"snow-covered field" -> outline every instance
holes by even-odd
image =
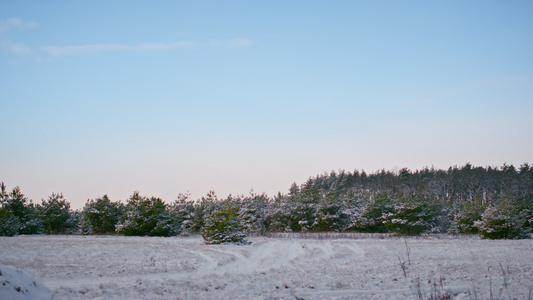
[[[0,263],[25,270],[54,292],[57,299],[330,299],[419,299],[421,295],[425,299],[438,292],[449,291],[457,299],[533,299],[533,240],[506,240],[500,241],[482,240],[474,236],[434,236],[419,238],[385,238],[361,235],[356,238],[315,238],[290,236],[273,238],[260,237],[250,238],[252,245],[205,245],[201,237],[174,237],[170,238],[107,236],[73,236],[32,236],[0,237]],[[6,288],[0,285],[0,298],[6,295]]]

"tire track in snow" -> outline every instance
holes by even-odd
[[[88,278],[59,279],[43,280],[46,285],[53,289],[62,288],[78,289],[93,286],[114,284],[119,285],[134,285],[138,280],[149,281],[174,280],[181,281],[193,281],[211,275],[232,274],[243,275],[255,273],[274,271],[283,268],[298,268],[314,261],[319,262],[334,260],[351,260],[361,256],[361,249],[353,243],[344,243],[335,247],[327,241],[312,242],[299,240],[271,240],[269,241],[259,241],[249,246],[221,245],[203,245],[197,248],[191,248],[184,245],[175,250],[187,253],[187,262],[193,261],[193,267],[186,271],[155,272],[117,275]],[[175,262],[179,264],[183,260],[179,260]]]

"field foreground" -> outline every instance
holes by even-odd
[[[381,238],[373,236],[350,239],[333,238],[323,239],[287,235],[279,238],[250,237],[251,245],[205,245],[201,237],[176,237],[170,238],[107,236],[34,236],[0,237],[0,264],[9,265],[25,270],[53,291],[57,299],[257,299],[419,299],[446,292],[455,299],[533,299],[533,240],[513,240],[493,241],[470,237],[433,236],[421,238]]]

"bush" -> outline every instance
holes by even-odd
[[[390,230],[399,235],[418,235],[433,228],[435,224],[436,214],[436,210],[432,199],[414,194],[405,195],[401,193],[398,193],[393,201],[394,204],[391,212],[385,213],[382,216],[383,224]]]
[[[179,230],[181,235],[189,235],[193,233],[195,225],[193,221],[195,214],[195,210],[196,208],[195,203],[189,200],[189,194],[182,194],[180,193],[177,200],[170,206],[170,213],[172,217],[180,226]]]
[[[139,195],[139,192],[135,192],[130,198],[124,209],[124,214],[121,221],[117,226],[119,232],[127,236],[171,236],[178,235],[180,231],[180,225],[172,218],[168,208],[164,202],[159,198],[152,197],[150,198]]]
[[[349,216],[345,213],[344,208],[346,205],[341,201],[339,196],[329,192],[319,204],[316,215],[316,219],[313,228],[314,231],[323,232],[335,231],[338,232],[342,231],[348,227],[350,222]]]
[[[239,207],[227,201],[226,202],[213,204],[210,210],[206,213],[205,224],[202,230],[202,236],[207,244],[221,244],[225,243],[248,244],[245,240],[246,236],[241,225],[240,226],[238,218],[239,214]]]
[[[483,238],[492,239],[518,239],[529,238],[524,228],[525,220],[517,207],[505,200],[504,202],[494,205],[489,206],[483,213],[481,221],[475,221],[474,226],[478,228]]]
[[[0,208],[0,236],[15,236],[19,234],[20,227],[21,227],[20,223],[19,218],[13,215],[13,213],[4,207]]]
[[[103,197],[92,200],[88,200],[85,205],[82,212],[83,227],[82,232],[89,234],[107,234],[115,232],[115,227],[118,223],[122,215],[121,204],[117,203],[111,202],[107,195],[104,195]]]
[[[380,193],[369,199],[362,204],[361,212],[359,214],[355,214],[355,218],[353,226],[349,229],[351,229],[362,232],[377,233],[384,233],[390,231],[383,223],[382,216],[388,213],[392,212],[393,205],[387,193]]]
[[[454,214],[453,213],[452,220],[453,218],[452,225],[450,231],[453,233],[479,233],[478,227],[474,226],[476,221],[480,221],[482,219],[482,215],[485,210],[487,206],[480,197],[476,197],[476,198],[459,206]]]
[[[35,206],[22,194],[19,187],[15,187],[9,195],[6,191],[5,183],[1,182],[0,185],[0,235],[7,235],[11,236],[21,234],[33,234],[40,233],[42,229],[42,225]]]
[[[70,203],[64,198],[62,194],[57,194],[53,193],[47,200],[43,200],[39,210],[42,221],[44,232],[48,234],[59,234],[72,232],[77,226],[77,221],[73,213],[70,209]]]

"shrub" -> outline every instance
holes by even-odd
[[[5,183],[1,182],[0,185],[0,235],[9,235],[11,236],[21,234],[33,234],[40,233],[42,229],[42,225],[35,206],[21,192],[19,187],[15,187],[9,195],[6,191]]]
[[[77,225],[76,219],[70,208],[70,203],[64,198],[62,194],[57,194],[53,193],[47,200],[42,200],[42,204],[39,208],[40,214],[42,221],[44,232],[48,234],[53,234],[68,233],[75,229]]]
[[[139,195],[139,192],[135,192],[130,198],[124,209],[124,214],[121,221],[117,226],[119,233],[129,236],[171,236],[179,234],[180,231],[179,224],[172,218],[168,208],[164,202],[159,198],[152,197],[150,198]]]
[[[393,207],[391,212],[385,213],[382,216],[383,224],[390,230],[399,235],[418,235],[431,229],[432,229],[435,224],[436,210],[432,199],[414,194],[406,194],[398,193],[393,201]]]
[[[170,209],[170,213],[172,217],[180,226],[179,230],[181,235],[190,235],[194,230],[194,224],[193,219],[195,215],[195,210],[196,206],[193,202],[189,200],[189,194],[182,194],[180,193],[177,200],[171,205]]]
[[[485,210],[480,221],[475,221],[474,226],[478,228],[483,238],[492,239],[522,239],[528,237],[527,233],[524,228],[525,220],[517,207],[508,201],[504,201],[496,205],[491,205]]]
[[[122,213],[121,204],[110,201],[107,195],[104,195],[103,197],[92,200],[88,200],[85,205],[82,212],[83,225],[85,233],[100,234],[107,234],[115,232],[115,227],[120,220]]]
[[[21,227],[19,219],[20,218],[15,217],[11,211],[4,207],[0,208],[0,236],[14,236],[19,234],[20,227]]]
[[[339,196],[329,192],[326,196],[319,204],[316,215],[316,219],[313,228],[314,231],[322,232],[333,231],[342,231],[349,226],[349,217],[344,210],[345,204],[340,200]]]
[[[455,209],[455,213],[451,216],[452,220],[452,225],[450,229],[450,233],[479,233],[478,228],[473,224],[477,221],[481,221],[483,213],[487,207],[482,198],[478,195],[472,200],[467,202],[460,205]]]
[[[388,213],[392,212],[393,205],[387,193],[380,193],[366,201],[362,205],[361,212],[355,215],[354,223],[352,229],[363,232],[378,233],[384,233],[390,230],[384,225],[383,221],[382,216]]]
[[[246,236],[241,225],[240,226],[238,218],[239,214],[239,207],[227,201],[225,202],[214,204],[210,211],[206,212],[205,224],[202,230],[202,236],[207,244],[220,244],[227,243],[248,244],[245,240]]]

